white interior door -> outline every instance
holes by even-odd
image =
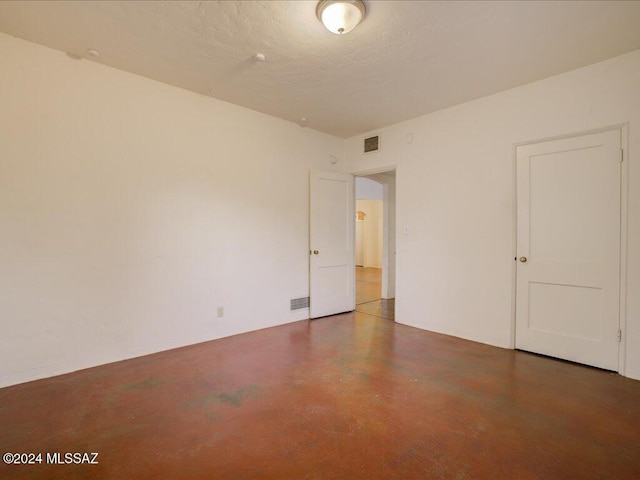
[[[310,177],[310,317],[314,318],[355,310],[354,222],[355,214],[354,200],[355,196],[353,176],[341,173],[312,170]]]
[[[620,249],[620,215],[621,143],[619,129],[605,132],[517,147],[517,247],[516,348],[612,370],[618,371],[618,356]]]

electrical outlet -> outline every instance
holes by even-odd
[[[224,307],[220,306],[218,307],[217,308],[217,318],[222,318],[224,315]]]

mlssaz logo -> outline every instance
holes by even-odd
[[[99,463],[97,459],[99,454],[94,452],[90,453],[82,453],[78,452],[72,453],[68,452],[68,453],[55,452],[53,453],[47,453],[46,456],[48,464],[97,464]]]

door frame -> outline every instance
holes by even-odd
[[[375,168],[362,171],[351,172],[352,177],[365,177],[377,174],[383,174],[391,171],[395,171],[395,205],[394,218],[395,228],[393,232],[390,232],[388,222],[389,202],[383,196],[383,212],[387,212],[387,214],[383,213],[383,238],[387,236],[387,242],[383,242],[383,261],[382,270],[383,279],[382,283],[388,285],[388,276],[385,283],[384,276],[389,274],[392,269],[394,278],[393,289],[393,298],[395,298],[397,290],[397,259],[395,253],[397,249],[397,184],[398,168],[396,164],[388,166]],[[389,247],[389,235],[394,235],[394,240],[393,244],[394,248],[394,269],[389,268],[389,261],[391,253]],[[356,199],[355,187],[354,189],[354,206]],[[383,185],[383,188],[388,188],[388,185]],[[355,247],[354,249],[354,264],[355,262]],[[385,263],[385,257],[387,260]]]
[[[626,354],[627,322],[626,309],[627,287],[627,263],[628,199],[628,122],[625,123],[594,129],[580,131],[553,137],[547,137],[529,141],[520,142],[513,144],[512,155],[513,202],[512,207],[512,247],[511,258],[515,258],[512,264],[512,292],[510,349],[516,349],[516,343],[517,262],[516,260],[517,254],[517,148],[522,146],[611,131],[620,131],[620,144],[624,154],[621,164],[620,193],[620,225],[619,314],[619,328],[623,334],[619,343],[618,360],[618,373],[624,376],[626,371]]]

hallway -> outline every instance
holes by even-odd
[[[382,271],[380,268],[366,267],[356,267],[356,311],[383,318],[390,320],[394,320],[394,315],[395,299],[381,299],[381,279]]]

